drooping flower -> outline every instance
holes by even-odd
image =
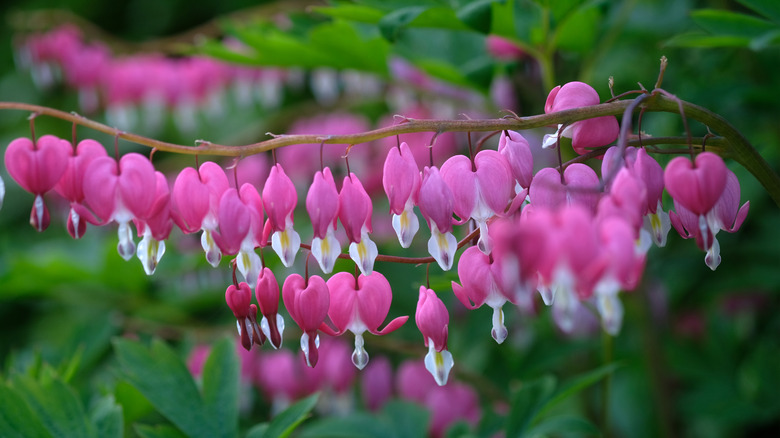
[[[457,248],[457,241],[452,232],[453,228],[452,217],[454,210],[454,197],[451,190],[442,178],[438,168],[426,166],[423,171],[423,176],[419,193],[418,206],[431,231],[431,236],[428,242],[428,250],[443,270],[448,271],[452,266]]]
[[[263,333],[270,341],[274,349],[280,349],[282,342],[282,335],[284,331],[285,325],[283,317],[278,313],[279,295],[279,285],[272,271],[265,266],[259,273],[255,288],[255,294],[259,307],[259,309],[263,317],[260,323],[260,327]]]
[[[142,239],[137,248],[137,255],[147,275],[152,275],[165,252],[165,242],[174,226],[170,214],[170,194],[166,176],[157,170],[156,175],[156,185],[154,203],[150,209],[148,216],[144,219],[134,219],[138,234]]]
[[[326,167],[321,171],[315,173],[313,181],[306,198],[306,205],[312,224],[314,235],[311,247],[312,254],[318,262],[323,272],[328,273],[332,272],[336,260],[341,252],[340,243],[335,235],[339,210],[339,193],[330,169]]]
[[[43,199],[44,194],[53,189],[67,169],[68,161],[72,149],[69,142],[50,135],[46,135],[39,138],[34,142],[27,138],[19,138],[14,140],[8,145],[4,156],[5,164],[9,174],[23,189],[36,196],[31,210],[30,224],[40,232],[44,231],[48,227],[50,220],[49,213]]]
[[[390,210],[393,215],[392,223],[402,247],[407,249],[411,244],[412,239],[419,229],[419,223],[413,209],[417,199],[421,181],[419,169],[408,145],[404,142],[397,148],[392,148],[388,151],[383,170],[383,186],[390,202]]]
[[[255,247],[264,246],[267,240],[263,235],[263,216],[262,201],[255,187],[249,184],[244,184],[239,191],[232,188],[225,191],[220,200],[218,211],[219,232],[214,232],[213,236],[217,244],[224,254],[237,255],[236,260],[238,268],[247,283],[253,288],[263,266],[261,260],[255,251]]]
[[[57,184],[54,188],[56,192],[71,203],[71,207],[68,216],[67,228],[70,235],[75,239],[82,237],[86,230],[86,220],[82,220],[77,208],[73,204],[82,204],[84,200],[83,182],[86,170],[93,160],[99,157],[103,157],[107,155],[104,147],[96,141],[89,139],[85,139],[78,143],[75,153],[68,158],[67,168]]]
[[[136,153],[128,153],[121,158],[118,163],[112,158],[105,156],[94,159],[86,171],[83,184],[85,201],[103,223],[114,221],[118,222],[118,234],[119,238],[118,253],[127,261],[136,253],[136,247],[132,237],[129,223],[134,219],[147,220],[155,201],[157,181],[154,168],[148,158]],[[89,216],[82,215],[86,220]]]
[[[697,245],[706,252],[705,263],[714,271],[721,261],[719,244],[715,236],[721,228],[733,233],[739,227],[747,214],[748,204],[739,209],[739,184],[735,175],[729,171],[720,157],[712,152],[703,152],[697,156],[693,164],[687,157],[677,157],[670,161],[665,170],[664,179],[667,190],[674,200],[676,214],[670,213],[671,223],[683,238],[695,237]]]
[[[237,327],[242,345],[246,350],[250,350],[254,342],[261,345],[265,340],[257,325],[256,319],[257,309],[255,305],[251,303],[251,287],[245,282],[228,286],[225,295],[226,302],[233,313],[237,320]]]
[[[607,183],[614,179],[614,173],[619,172],[624,166],[641,181],[645,189],[647,203],[642,212],[643,218],[643,230],[649,234],[656,246],[661,247],[665,246],[667,235],[671,227],[669,216],[663,209],[662,199],[664,186],[664,170],[657,161],[647,154],[646,150],[630,147],[626,148],[621,158],[619,147],[612,147],[605,153],[602,165],[602,175]]]
[[[696,215],[675,199],[675,211],[670,211],[671,223],[681,236],[686,239],[693,237],[700,249],[706,251],[705,262],[710,269],[715,270],[721,262],[720,249],[716,234],[721,230],[731,233],[735,232],[740,228],[746,217],[749,210],[749,201],[739,208],[740,196],[740,186],[736,175],[727,169],[727,179],[726,186],[720,198],[706,216]]]
[[[311,276],[306,280],[298,274],[291,274],[285,281],[282,288],[283,303],[293,319],[299,326],[303,332],[300,343],[307,365],[312,368],[317,364],[318,358],[319,336],[317,332],[319,328],[328,329],[323,323],[327,315],[330,303],[329,289],[326,283],[320,276]]]
[[[554,210],[569,205],[577,204],[595,213],[598,202],[601,195],[599,179],[594,170],[582,163],[575,163],[570,165],[565,169],[562,182],[559,170],[552,168],[544,168],[537,172],[530,185],[529,195],[531,204],[538,207],[542,207]]]
[[[477,248],[472,246],[463,252],[458,265],[458,275],[462,286],[455,282],[451,282],[454,294],[468,309],[475,309],[485,304],[491,307],[493,311],[491,335],[497,343],[501,344],[506,338],[507,330],[504,324],[504,315],[501,307],[507,302],[510,294],[502,290],[503,286],[501,268],[499,263],[493,263],[493,258],[484,254]]]
[[[514,190],[518,193],[524,189],[528,189],[531,183],[533,176],[533,157],[527,140],[518,132],[505,130],[501,134],[498,146],[498,152],[503,155],[509,165],[518,187]]]
[[[183,169],[177,177],[174,183],[171,200],[171,214],[174,221],[184,233],[191,233],[202,229],[201,244],[205,252],[207,261],[216,268],[221,260],[221,250],[214,240],[213,233],[218,229],[218,209],[221,197],[229,186],[227,177],[223,169],[214,162],[204,162],[198,170],[188,167]]]
[[[607,145],[617,138],[619,130],[619,126],[615,116],[604,116],[575,122],[565,127],[559,124],[557,133],[550,135],[545,135],[542,147],[547,148],[555,145],[559,136],[572,138],[572,146],[575,152],[581,155],[589,152],[585,149]],[[545,104],[545,113],[552,113],[570,109],[599,104],[600,100],[598,93],[590,85],[580,82],[570,82],[562,86],[557,86],[550,91]]]
[[[387,334],[397,329],[406,322],[409,316],[402,316],[394,319],[386,325],[381,331],[378,326],[384,321],[390,308],[392,297],[391,285],[383,275],[376,271],[368,275],[361,275],[357,278],[347,272],[340,272],[331,277],[327,282],[330,295],[330,304],[328,313],[339,334],[349,330],[355,335],[355,349],[352,355],[352,360],[357,369],[363,369],[368,363],[369,357],[364,347],[363,333],[367,331],[375,335],[382,335]]]
[[[377,245],[370,239],[369,234],[372,230],[372,224],[371,220],[373,207],[370,198],[364,189],[360,181],[354,173],[350,173],[344,180],[339,197],[339,218],[350,241],[349,252],[352,259],[357,265],[363,275],[370,275],[373,270],[374,262],[378,254]]]
[[[449,315],[446,307],[433,290],[421,285],[415,316],[416,323],[423,336],[425,345],[429,350],[425,357],[425,366],[434,378],[439,386],[445,385],[448,379],[449,373],[454,364],[452,355],[447,349]]]
[[[480,230],[480,237],[477,245],[482,252],[489,255],[491,248],[487,226],[487,222],[492,216],[503,214],[513,194],[514,180],[509,165],[501,154],[492,150],[482,150],[475,156],[473,164],[469,158],[463,155],[456,155],[447,160],[441,167],[441,177],[451,189],[454,196],[454,211],[464,223],[467,219],[474,219]]]
[[[297,193],[294,185],[290,179],[285,173],[280,164],[276,164],[270,171],[262,192],[263,205],[268,216],[271,228],[274,232],[272,236],[272,247],[279,256],[285,267],[290,267],[293,263],[301,242],[299,234],[293,229],[293,214],[297,201]]]

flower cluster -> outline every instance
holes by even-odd
[[[642,148],[614,146],[605,152],[600,174],[583,163],[534,170],[532,149],[542,149],[514,131],[501,131],[496,150],[485,148],[468,156],[455,154],[436,167],[432,158],[421,170],[415,149],[430,152],[425,145],[399,141],[387,150],[381,174],[370,173],[363,178],[379,181],[387,197],[393,230],[402,249],[411,247],[421,228],[415,206],[429,227],[427,252],[444,272],[457,267],[458,282],[452,281],[453,294],[470,310],[486,304],[493,309],[491,336],[500,344],[509,336],[502,308],[508,301],[522,309],[532,309],[537,290],[543,303],[552,307],[554,318],[564,332],[572,331],[585,303],[598,310],[603,329],[614,336],[621,328],[623,313],[619,292],[633,290],[640,283],[650,245],[663,246],[671,226],[706,252],[705,263],[714,270],[720,262],[718,231],[736,232],[746,217],[749,205],[739,206],[739,182],[717,154],[702,152],[692,161],[684,157],[674,158],[665,169]],[[399,316],[380,328],[389,313],[393,292],[389,281],[374,268],[379,252],[373,237],[374,201],[356,172],[332,171],[321,158],[319,171],[310,171],[304,205],[312,226],[312,241],[304,243],[295,228],[302,188],[286,172],[296,163],[274,163],[261,186],[246,182],[232,187],[223,168],[212,162],[181,170],[172,186],[145,156],[133,152],[115,160],[94,140],[83,140],[77,145],[50,135],[35,139],[17,138],[6,148],[5,161],[10,176],[35,196],[29,222],[42,232],[51,220],[43,195],[53,190],[70,203],[67,230],[75,238],[83,237],[87,225],[118,224],[118,253],[127,260],[136,254],[149,276],[156,270],[174,223],[187,235],[199,231],[207,262],[218,267],[224,254],[234,256],[234,281],[226,290],[225,299],[235,317],[242,346],[247,350],[268,340],[275,349],[281,348],[285,323],[279,312],[280,289],[285,308],[303,333],[299,342],[307,365],[314,367],[319,361],[320,332],[334,337],[349,331],[355,335],[352,363],[360,370],[369,364],[363,334],[385,335],[401,327],[409,316]],[[455,362],[448,348],[449,310],[434,290],[421,285],[414,319],[428,352],[423,363],[438,385],[444,385]],[[270,245],[285,267],[291,268],[301,247],[307,246],[324,274],[332,274],[337,258],[352,258],[356,273],[339,272],[327,277],[296,273],[287,275],[281,285],[256,251]],[[575,150],[609,145],[617,135],[617,121],[612,116],[580,121],[558,130],[558,135],[572,135]],[[596,91],[583,83],[571,83],[551,90],[547,111],[557,111],[598,102]],[[674,200],[675,212],[665,213],[662,200],[664,187]],[[454,236],[467,226],[472,236],[459,243]],[[136,246],[131,230],[131,222],[142,239]],[[472,239],[477,241],[458,255],[458,250]],[[347,254],[342,254],[343,237],[349,241]],[[338,186],[335,174],[343,174]]]

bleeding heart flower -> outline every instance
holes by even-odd
[[[263,235],[263,216],[262,201],[255,187],[245,182],[239,191],[233,188],[226,190],[220,200],[218,211],[219,232],[214,232],[213,238],[224,254],[236,255],[237,267],[248,284],[253,287],[263,266],[261,260],[255,251],[255,247],[264,246],[267,240]]]
[[[74,208],[73,204],[82,204],[84,201],[83,182],[86,170],[94,159],[107,156],[105,148],[99,142],[89,139],[85,139],[78,143],[75,154],[69,157],[66,170],[55,187],[55,191],[72,204],[68,216],[67,228],[70,235],[75,239],[82,237],[86,230],[86,221],[81,219],[78,209]]]
[[[39,138],[35,143],[31,140],[26,138],[19,138],[12,141],[8,146],[5,152],[5,163],[9,174],[21,187],[35,196],[30,218],[30,224],[41,233],[48,227],[50,220],[48,209],[43,200],[43,195],[53,189],[67,169],[69,156],[72,150],[70,143],[51,135],[46,135]]]
[[[477,248],[472,246],[462,253],[458,266],[458,273],[462,286],[455,282],[451,282],[453,291],[458,299],[469,309],[475,309],[485,304],[493,308],[492,328],[491,334],[495,341],[500,344],[505,340],[508,332],[504,324],[504,318],[502,307],[508,300],[509,294],[502,291],[502,274],[500,270],[500,264],[494,263],[492,257],[484,254]]]
[[[487,221],[494,216],[503,214],[513,194],[514,180],[509,165],[503,155],[494,150],[483,150],[478,153],[474,159],[474,163],[463,155],[456,155],[447,160],[442,166],[441,171],[442,178],[450,188],[454,196],[454,211],[464,222],[469,219],[474,219],[480,230],[480,237],[477,245],[482,252],[489,254],[491,249],[487,227]]]
[[[221,260],[221,250],[214,240],[213,234],[218,226],[218,209],[221,197],[229,187],[228,179],[223,169],[215,163],[206,161],[202,164],[198,170],[188,167],[183,169],[177,177],[174,183],[171,200],[171,214],[174,221],[184,233],[192,233],[198,230],[203,230],[201,237],[201,244],[205,252],[207,261],[214,267],[218,266]]]
[[[306,207],[309,214],[314,232],[314,236],[311,247],[312,254],[318,262],[323,272],[328,273],[332,272],[336,260],[341,252],[340,243],[335,235],[339,210],[339,193],[330,169],[326,167],[321,171],[315,173],[313,181],[306,198]]]
[[[156,183],[155,200],[146,219],[134,219],[138,235],[143,237],[137,248],[137,256],[141,261],[147,275],[153,274],[165,251],[165,241],[168,237],[173,226],[170,214],[170,194],[166,176],[157,170],[156,175]]]
[[[285,267],[290,267],[293,263],[301,242],[299,234],[293,228],[293,215],[297,200],[297,193],[294,185],[283,169],[280,164],[276,164],[271,170],[264,186],[262,194],[264,208],[268,216],[271,228],[274,232],[272,236],[272,247],[279,256]]]
[[[598,202],[601,195],[599,179],[594,170],[582,163],[575,163],[568,166],[564,172],[563,182],[559,170],[552,168],[543,168],[535,175],[530,185],[529,193],[531,204],[536,206],[555,210],[571,204],[577,204],[595,213]]]
[[[421,285],[415,316],[416,323],[423,336],[425,345],[430,349],[425,357],[426,368],[434,378],[439,386],[446,384],[449,373],[454,364],[452,355],[447,349],[449,315],[446,307],[433,290]]]
[[[373,230],[371,221],[373,209],[370,198],[355,174],[351,173],[348,177],[345,177],[339,197],[339,217],[351,243],[349,249],[350,256],[364,275],[370,275],[373,270],[374,262],[378,254],[376,244],[370,239],[368,234]]]
[[[665,169],[664,180],[667,190],[674,200],[691,212],[697,215],[706,215],[715,205],[725,190],[727,179],[727,169],[721,157],[711,152],[703,152],[696,157],[695,165],[686,157],[677,157],[671,160]]]
[[[402,248],[408,248],[411,244],[412,239],[419,229],[419,223],[413,209],[417,199],[421,181],[419,169],[412,153],[407,144],[403,141],[398,148],[391,148],[384,163],[383,176],[383,186],[390,202],[390,210],[393,215],[392,222]]]
[[[257,309],[255,305],[251,303],[251,289],[247,283],[242,282],[236,285],[230,285],[226,291],[225,298],[227,303],[237,320],[237,328],[241,340],[241,344],[248,352],[254,343],[261,345],[265,341],[257,326],[256,319]]]
[[[148,158],[136,153],[130,153],[123,156],[118,163],[112,158],[106,156],[94,159],[87,169],[84,177],[83,188],[85,201],[103,224],[115,220],[118,224],[118,234],[119,238],[118,251],[125,260],[129,260],[137,251],[131,233],[129,223],[134,219],[147,220],[155,201],[157,181],[154,168]],[[90,220],[88,214],[81,217]]]
[[[284,304],[290,315],[303,331],[300,344],[308,366],[313,367],[317,364],[318,358],[319,336],[316,331],[321,328],[327,329],[323,322],[327,316],[330,302],[329,290],[325,281],[320,276],[311,276],[306,280],[298,274],[291,274],[285,281],[282,288],[282,293]]]
[[[366,330],[375,335],[384,335],[397,329],[406,322],[409,316],[403,316],[396,318],[386,325],[384,329],[379,330],[379,325],[384,321],[390,308],[392,297],[392,291],[389,283],[383,275],[376,271],[367,276],[362,275],[357,278],[347,272],[340,272],[331,277],[327,282],[330,293],[330,303],[328,314],[340,334],[349,329],[355,336],[355,349],[352,355],[352,360],[357,369],[363,369],[368,363],[369,358],[364,346],[363,334]]]
[[[519,186],[520,190],[516,188],[515,191],[519,193],[523,189],[529,188],[533,177],[533,157],[527,140],[518,132],[505,130],[501,134],[498,146],[498,152],[503,155],[509,165],[516,182]]]
[[[571,137],[573,150],[581,155],[587,153],[587,149],[606,145],[612,142],[617,138],[619,131],[619,126],[615,116],[603,116],[572,123],[563,129],[563,125],[559,125],[556,134],[546,135],[543,140],[543,148],[551,147],[555,145],[559,136]],[[596,105],[601,102],[597,92],[590,85],[580,82],[570,82],[562,86],[557,86],[550,91],[545,104],[545,113],[551,113],[585,106]]]
[[[262,332],[270,341],[274,349],[280,349],[282,342],[282,336],[285,326],[283,317],[278,313],[279,297],[279,285],[272,271],[265,266],[259,273],[255,289],[255,294],[259,307],[259,309],[263,316],[260,325]]]
[[[445,272],[451,269],[457,247],[457,241],[452,232],[453,227],[452,220],[454,209],[454,197],[451,190],[442,178],[438,168],[426,166],[423,171],[423,176],[419,193],[418,206],[431,231],[431,237],[428,242],[428,248],[429,252]]]

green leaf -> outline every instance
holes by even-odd
[[[601,16],[599,9],[594,6],[585,6],[577,9],[568,15],[558,26],[555,31],[555,41],[557,48],[572,51],[579,53],[585,53],[592,50],[596,41],[598,26]]]
[[[203,397],[206,411],[215,422],[216,429],[221,437],[233,437],[238,435],[238,419],[239,377],[240,367],[232,340],[225,338],[213,346],[212,350],[203,368]]]
[[[574,395],[604,378],[614,372],[622,364],[612,363],[600,367],[575,377],[562,384],[552,397],[548,400],[540,410],[540,414],[544,413],[559,403]]]
[[[691,16],[694,22],[706,31],[714,35],[731,36],[754,38],[762,35],[769,30],[777,29],[777,26],[765,20],[752,16],[729,11],[710,9],[702,9],[691,12]]]
[[[52,436],[42,423],[40,418],[36,416],[17,392],[4,384],[0,384],[0,436],[8,438],[17,438],[37,437],[46,438]]]
[[[249,430],[246,435],[246,438],[262,438],[265,434],[270,424],[266,423],[261,423],[256,425]]]
[[[123,411],[121,406],[116,403],[113,395],[108,395],[98,400],[91,410],[90,418],[96,429],[98,438],[109,438],[113,437],[120,438],[124,437],[124,432]]]
[[[425,11],[427,7],[419,6],[412,6],[398,9],[384,16],[378,23],[379,30],[384,38],[391,42],[396,40],[401,29],[409,24]]]
[[[751,43],[751,39],[745,37],[729,36],[714,36],[698,32],[691,32],[677,35],[666,41],[663,45],[669,47],[713,48],[720,47],[747,47]]]
[[[564,433],[568,435],[571,434],[581,434],[584,436],[598,436],[600,433],[599,429],[589,421],[583,418],[571,416],[557,416],[544,421],[530,429],[527,434],[530,436],[541,436],[556,435]]]
[[[319,394],[315,394],[299,401],[274,417],[269,424],[265,432],[262,436],[265,438],[284,438],[290,435],[302,422],[308,418],[318,399]]]
[[[775,29],[777,30],[770,31],[754,39],[750,42],[749,46],[752,50],[759,51],[771,47],[780,45],[780,29]]]
[[[506,432],[506,437],[511,438],[523,435],[533,423],[542,407],[549,399],[555,390],[556,384],[556,379],[550,374],[539,379],[526,384],[512,396],[510,411],[507,417]]]
[[[326,7],[316,7],[312,8],[313,11],[330,17],[366,23],[378,23],[385,14],[382,10],[370,6],[348,3],[343,3],[336,6]]]
[[[430,415],[426,409],[421,409],[419,405],[412,403],[393,400],[385,404],[382,410],[382,414],[386,421],[388,427],[392,429],[397,437],[417,437],[426,436],[430,419]]]
[[[514,17],[514,1],[506,1],[500,2],[496,1],[491,3],[492,11],[491,15],[492,19],[491,28],[491,33],[509,38],[517,38]]]
[[[493,4],[496,0],[475,0],[467,3],[456,12],[457,18],[470,28],[484,34],[489,33],[491,29],[493,8]]]
[[[96,437],[95,431],[87,417],[82,404],[71,388],[66,385],[58,378],[53,378],[45,382],[39,382],[28,376],[16,375],[11,378],[11,385],[24,400],[51,435],[56,436],[79,438],[84,437]]]
[[[138,342],[122,339],[116,339],[114,345],[121,370],[126,380],[143,394],[159,412],[190,437],[212,437],[220,435],[209,421],[210,417],[206,411],[203,401],[193,379],[182,360],[166,345],[161,340],[153,340],[150,349]]]
[[[184,434],[175,427],[168,425],[161,425],[153,426],[137,424],[133,426],[137,434],[143,438],[187,438]]]
[[[302,429],[299,438],[406,438],[404,437],[399,437],[392,432],[384,422],[379,421],[375,416],[363,413],[357,413],[346,417],[329,417],[318,420]]]
[[[780,3],[776,0],[736,0],[740,3],[779,24],[780,24]]]

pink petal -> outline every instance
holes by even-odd
[[[479,183],[481,197],[492,211],[497,214],[502,214],[506,208],[510,200],[514,194],[514,181],[509,164],[501,153],[491,150],[482,150],[475,156],[476,176]]]
[[[326,237],[328,229],[331,227],[335,228],[339,212],[339,194],[337,189],[330,169],[326,167],[321,171],[315,173],[313,182],[307,194],[306,203],[306,207],[309,214],[314,232],[314,236],[323,239]]]
[[[467,220],[470,216],[476,204],[477,198],[477,180],[476,175],[472,170],[472,164],[469,158],[463,155],[454,155],[447,160],[442,166],[440,172],[442,179],[452,191],[454,202],[454,212],[460,217],[461,221]]]
[[[271,170],[264,186],[262,195],[264,207],[274,231],[283,231],[286,227],[286,223],[288,219],[292,220],[292,215],[297,202],[297,195],[294,184],[286,174],[280,164],[276,164]]]
[[[417,198],[417,194],[421,183],[421,179],[419,169],[412,153],[408,145],[405,142],[400,144],[400,148],[391,148],[384,163],[382,183],[390,202],[390,211],[394,214],[401,214],[403,211],[408,200]]]
[[[347,177],[345,177],[339,197],[339,217],[350,241],[358,243],[361,241],[361,233],[364,226],[371,232],[371,225],[372,205],[369,197],[357,176],[352,173]]]
[[[451,232],[452,228],[452,217],[454,206],[454,197],[449,187],[441,177],[439,170],[435,167],[425,167],[419,195],[418,204],[420,211],[430,226],[431,222],[435,223],[441,233]]]

